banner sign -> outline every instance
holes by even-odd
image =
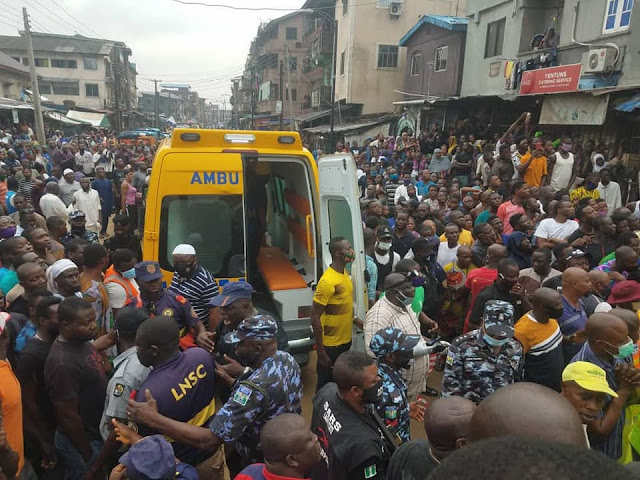
[[[570,92],[577,91],[580,79],[582,64],[573,64],[554,67],[524,71],[522,75],[520,90],[520,95],[528,95]]]

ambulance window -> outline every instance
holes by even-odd
[[[244,263],[244,225],[242,195],[191,195],[187,196],[170,196],[163,198],[161,214],[159,257],[162,268],[173,271],[172,258],[172,251],[178,244],[187,243],[195,247],[199,263],[216,277],[225,278],[242,276],[239,266]]]
[[[352,214],[348,203],[344,200],[330,199],[328,203],[329,223],[331,239],[338,236],[346,238],[353,246]]]

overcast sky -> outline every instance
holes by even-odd
[[[169,0],[0,0],[0,35],[17,35],[17,28],[23,29],[21,7],[28,9],[34,31],[72,35],[76,32],[125,42],[132,50],[131,60],[137,64],[139,90],[153,90],[153,83],[150,79],[155,78],[168,82],[189,83],[196,92],[214,102],[222,104],[222,94],[230,94],[230,79],[242,72],[250,44],[260,23],[285,15],[288,11],[248,11],[180,4]],[[305,0],[202,0],[203,3],[232,5],[236,7],[296,9],[301,7]]]

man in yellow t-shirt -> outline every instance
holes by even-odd
[[[533,187],[533,186],[540,187],[545,183],[548,174],[547,165],[547,158],[543,155],[542,144],[538,143],[535,150],[522,158],[524,170],[523,174],[523,179],[528,186]]]
[[[354,322],[353,299],[353,286],[349,275],[345,268],[347,264],[352,262],[354,258],[354,252],[348,240],[341,237],[334,237],[329,244],[329,249],[332,259],[332,263],[322,276],[318,284],[314,295],[311,316],[311,322],[315,339],[318,359],[317,364],[317,390],[333,380],[332,373],[333,364],[340,354],[350,349],[352,337],[352,326]]]

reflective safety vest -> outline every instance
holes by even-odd
[[[120,273],[116,271],[113,265],[107,269],[103,283],[106,285],[110,283],[115,283],[123,287],[126,293],[126,298],[124,306],[130,306],[139,308],[142,307],[142,302],[138,290],[130,280],[123,277]]]

